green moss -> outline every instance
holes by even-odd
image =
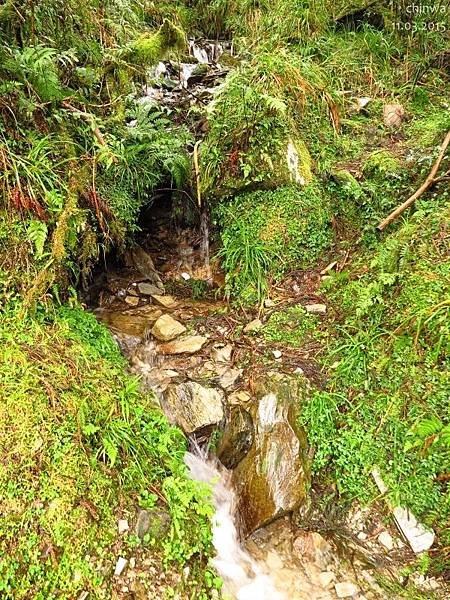
[[[308,130],[309,113],[313,111],[328,120],[328,107],[333,104],[330,95],[325,92],[326,80],[323,72],[310,62],[302,61],[299,56],[286,50],[278,50],[274,52],[262,51],[256,54],[251,62],[244,63],[228,76],[222,88],[209,108],[209,131],[201,148],[201,166],[202,190],[215,197],[221,198],[246,189],[271,189],[292,183],[303,186],[312,180],[312,160],[307,146],[303,138],[303,132]]]
[[[118,554],[128,556],[127,536],[118,538],[116,520],[126,512],[133,514],[137,508],[135,496],[145,493],[151,484],[163,490],[171,516],[170,532],[152,552],[162,559],[184,562],[209,551],[209,494],[188,479],[183,461],[186,444],[181,432],[169,426],[150,395],[139,394],[139,383],[125,374],[126,364],[110,334],[91,316],[78,309],[65,308],[57,310],[54,318],[20,319],[16,308],[0,316],[0,427],[2,442],[0,453],[0,592],[3,599],[74,598],[85,589],[96,599],[111,591],[111,570]],[[99,560],[105,568],[98,570]]]
[[[281,343],[296,348],[301,347],[305,342],[307,338],[314,330],[318,322],[318,317],[310,314],[301,306],[294,306],[281,311],[277,311],[272,314],[262,330],[263,337],[270,342]]]
[[[157,32],[153,34],[143,34],[130,44],[124,55],[124,59],[141,66],[152,66],[162,59],[169,50],[184,50],[186,46],[186,36],[182,29],[165,19],[163,23]]]
[[[382,178],[386,178],[386,176],[399,173],[402,168],[401,162],[390,152],[386,150],[377,150],[368,156],[363,165],[363,172],[366,177],[370,177],[374,179]]]
[[[301,190],[294,186],[280,188],[273,191],[259,191],[238,195],[230,202],[224,202],[217,210],[217,217],[222,227],[221,237],[223,246],[220,252],[222,264],[226,271],[226,291],[231,296],[238,296],[243,302],[253,302],[264,297],[267,290],[269,280],[279,278],[286,270],[308,268],[331,243],[332,234],[328,201],[320,187],[313,183]]]

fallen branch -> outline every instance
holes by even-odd
[[[98,127],[95,122],[95,119],[93,115],[84,111],[82,111],[74,107],[64,100],[61,105],[73,113],[78,115],[91,125],[93,133],[100,145],[105,146],[107,145],[104,139],[103,135]]]
[[[390,215],[380,222],[377,228],[381,231],[401,214],[410,206],[433,184],[443,180],[445,178],[435,178],[436,174],[444,156],[447,148],[450,142],[450,130],[449,130],[443,142],[438,156],[429,174],[419,189],[402,204],[395,209]]]

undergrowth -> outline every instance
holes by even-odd
[[[449,544],[450,493],[448,487],[448,468],[450,457],[450,415],[448,402],[449,380],[449,325],[448,200],[448,192],[430,205],[424,201],[414,215],[381,243],[372,255],[363,253],[347,271],[336,276],[326,283],[329,304],[335,308],[335,321],[329,325],[327,343],[322,359],[331,375],[326,391],[316,391],[302,417],[315,453],[314,472],[328,472],[336,482],[340,493],[346,498],[368,502],[378,494],[369,472],[377,465],[389,488],[390,501],[409,507],[424,523],[438,529],[441,548]],[[443,570],[448,558],[444,549],[434,568]]]
[[[158,409],[152,396],[140,394],[138,381],[125,374],[126,364],[110,334],[90,315],[78,308],[60,308],[34,318],[20,319],[17,309],[5,310],[0,321],[1,456],[0,467],[0,504],[2,516],[0,527],[0,588],[2,598],[74,598],[84,590],[94,598],[102,598],[112,584],[111,577],[119,552],[127,557],[129,551],[117,534],[117,521],[122,506],[132,513],[138,509],[139,498],[156,489],[171,517],[170,534],[155,547],[161,561],[184,563],[190,559],[200,560],[208,554],[210,545],[209,519],[211,510],[208,491],[189,480],[183,461],[186,443],[181,431],[170,427]]]
[[[219,254],[226,272],[226,293],[237,298],[244,303],[260,302],[266,296],[270,279],[277,279],[290,269],[306,267],[319,257],[322,252],[327,249],[332,239],[332,233],[328,200],[317,185],[311,184],[303,189],[293,186],[280,188],[274,191],[257,191],[236,196],[232,201],[222,203],[217,209],[216,217],[222,226],[221,240],[222,244]]]

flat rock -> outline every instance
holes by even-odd
[[[318,577],[319,582],[322,587],[326,588],[334,581],[336,577],[334,572],[330,571],[324,571],[319,574]]]
[[[121,534],[125,532],[129,529],[129,525],[127,520],[125,519],[119,519],[118,522],[118,533]]]
[[[115,576],[120,576],[123,572],[126,566],[128,561],[124,558],[123,557],[119,557],[116,563],[114,573]]]
[[[188,337],[168,343],[162,344],[158,346],[158,351],[160,354],[167,355],[190,353],[191,354],[199,351],[208,340],[208,338],[201,336],[188,336]]]
[[[139,307],[125,312],[117,311],[110,311],[106,309],[96,309],[95,316],[116,332],[130,336],[141,337],[147,333],[152,323],[163,313],[159,310],[152,312],[144,312],[144,307]]]
[[[181,427],[186,434],[190,434],[213,426],[222,420],[224,415],[223,409],[223,405],[225,398],[223,392],[214,388],[208,388],[203,386],[196,382],[191,381],[177,385],[170,385],[164,393],[163,402],[163,408],[170,421]]]
[[[170,295],[152,294],[151,295],[153,301],[157,304],[166,308],[173,308],[177,306],[177,302],[174,297]]]
[[[325,304],[321,304],[317,303],[319,304],[310,304],[305,306],[305,310],[309,313],[316,314],[325,314],[327,310],[327,308]]]
[[[309,385],[305,378],[285,376],[277,373],[270,373],[256,382],[255,388],[256,402],[249,408],[254,425],[254,441],[249,451],[233,471],[232,479],[238,498],[238,511],[241,516],[243,534],[248,535],[257,529],[298,508],[306,498],[309,481],[309,466],[307,458],[307,444],[305,432],[298,426],[298,418],[302,402],[309,392]]]
[[[169,315],[165,314],[158,318],[153,327],[151,331],[152,335],[161,341],[170,341],[174,339],[186,331],[186,327],[177,321]]]
[[[139,297],[132,295],[127,295],[124,300],[126,304],[130,305],[130,306],[134,307],[138,306],[139,302]]]
[[[236,383],[242,374],[244,369],[236,368],[229,368],[224,371],[220,376],[218,380],[219,384],[223,389],[228,390],[232,388]]]
[[[244,333],[249,333],[254,332],[260,330],[263,326],[262,322],[258,317],[247,324],[243,329]]]
[[[137,285],[137,288],[140,294],[145,295],[151,296],[159,294],[161,290],[155,285],[150,283],[142,282]]]
[[[232,406],[237,405],[247,405],[251,400],[251,396],[247,391],[242,390],[231,393],[227,398],[228,404]]]
[[[347,598],[355,596],[359,593],[359,589],[356,585],[351,582],[345,582],[335,583],[335,591],[338,598]]]

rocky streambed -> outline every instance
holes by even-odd
[[[414,556],[393,529],[389,530],[375,510],[363,510],[356,506],[344,517],[322,515],[320,502],[315,502],[316,492],[310,492],[309,453],[305,433],[298,425],[299,412],[312,387],[308,373],[314,379],[310,352],[300,353],[298,362],[268,345],[262,348],[257,334],[263,322],[253,315],[237,317],[222,300],[194,300],[187,295],[186,276],[195,278],[202,259],[192,261],[190,273],[163,268],[163,262],[177,263],[173,256],[178,250],[153,255],[138,245],[127,257],[124,266],[107,268],[94,312],[111,330],[129,361],[131,370],[139,376],[143,387],[154,391],[160,405],[171,422],[179,426],[203,451],[195,456],[194,476],[205,479],[204,468],[221,491],[216,497],[216,523],[223,525],[215,542],[218,556],[216,567],[225,582],[225,589],[236,598],[281,598],[329,600],[336,598],[393,598],[376,583],[379,575],[391,577],[397,565]],[[308,306],[317,305],[318,299],[311,290],[309,299],[304,300]],[[224,530],[227,561],[221,560]],[[426,582],[430,589],[436,584],[430,580]],[[198,460],[203,466],[199,475]]]

